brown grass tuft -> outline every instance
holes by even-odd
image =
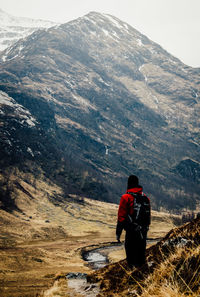
[[[184,225],[169,232],[164,239],[147,250],[147,263],[139,269],[135,269],[132,271],[128,270],[125,260],[109,266],[89,276],[89,281],[100,281],[101,293],[99,296],[108,296],[112,293],[115,296],[152,297],[156,296],[169,297],[200,297],[200,219],[197,219],[192,222]]]

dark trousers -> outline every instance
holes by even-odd
[[[125,244],[126,256],[129,267],[130,266],[134,265],[135,266],[142,266],[145,262],[146,258],[145,254],[146,248],[146,244],[147,232],[145,231],[136,232],[134,231],[126,231]]]

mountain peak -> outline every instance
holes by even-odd
[[[111,23],[116,26],[119,26],[122,30],[122,26],[124,23],[125,27],[132,27],[118,18],[114,16],[109,14],[101,13],[94,11],[92,11],[90,12],[83,17],[84,18],[89,18],[93,19],[98,20],[98,19],[103,20],[107,22]]]
[[[88,15],[51,29],[37,31],[27,38],[16,43],[0,55],[1,60],[0,89],[6,93],[27,110],[35,120],[35,127],[29,126],[28,130],[37,130],[38,146],[34,144],[30,138],[28,145],[20,138],[22,134],[20,129],[27,135],[26,127],[20,126],[18,136],[19,142],[24,149],[21,154],[27,156],[27,148],[36,161],[47,156],[43,151],[49,151],[49,147],[45,147],[39,131],[44,130],[49,143],[57,144],[51,148],[52,164],[56,155],[67,164],[73,162],[73,167],[77,164],[77,168],[82,168],[95,173],[99,180],[103,180],[105,186],[88,183],[83,187],[81,172],[76,184],[77,189],[83,189],[88,196],[99,197],[99,192],[103,199],[117,199],[121,193],[122,185],[122,179],[130,172],[134,172],[142,177],[142,183],[147,191],[159,205],[165,206],[169,203],[165,196],[172,197],[169,207],[178,207],[180,189],[185,192],[186,202],[189,206],[190,200],[186,197],[195,196],[199,191],[196,175],[190,184],[186,186],[186,176],[182,174],[182,166],[177,174],[174,169],[187,155],[190,160],[199,160],[199,141],[197,132],[199,125],[199,96],[200,92],[196,77],[191,68],[187,67],[155,43],[122,21],[112,16],[91,11]],[[13,153],[8,143],[12,143],[13,132],[11,124],[5,132],[10,137],[5,144],[5,152]],[[9,123],[9,109],[3,105],[1,116]],[[200,169],[194,164],[183,164],[185,168]],[[48,171],[48,161],[44,161],[45,167]],[[58,167],[62,168],[62,161],[58,161]],[[69,190],[73,183],[69,180]],[[160,184],[164,185],[161,193]]]
[[[35,19],[23,17],[14,16],[0,9],[0,32],[2,32],[3,38],[0,39],[0,50],[3,50],[13,44],[20,39],[25,37],[29,35],[39,28],[48,28],[57,25],[57,23],[50,21],[38,19]]]

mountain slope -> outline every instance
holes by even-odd
[[[0,50],[3,50],[11,45],[20,39],[23,38],[37,30],[41,28],[48,28],[56,25],[56,23],[49,21],[39,20],[22,17],[16,17],[9,14],[0,9]]]
[[[34,147],[35,141],[28,145],[34,156],[30,156],[39,167],[43,158],[43,170],[52,176],[52,171],[59,172],[59,178],[53,174],[52,178],[65,185],[68,193],[72,182],[69,178],[70,171],[75,168],[79,179],[73,178],[74,191],[79,191],[90,197],[111,201],[118,201],[120,194],[124,191],[127,176],[131,173],[138,174],[147,193],[151,196],[154,207],[163,206],[169,208],[194,207],[199,190],[197,180],[183,176],[177,168],[186,158],[199,164],[199,74],[199,70],[186,66],[163,49],[127,24],[112,16],[93,12],[83,17],[60,26],[38,31],[18,42],[1,54],[0,79],[0,88],[5,96],[10,96],[19,104],[28,110],[37,123],[37,131],[42,130],[53,147],[51,151],[51,163],[47,161],[48,155]],[[37,140],[46,150],[48,147],[39,136]],[[22,151],[17,162],[26,157]],[[4,144],[3,155],[8,144]],[[99,180],[99,186],[95,185]]]
[[[131,271],[128,268],[125,260],[110,265],[88,276],[88,280],[93,283],[99,282],[100,290],[99,296],[139,296],[143,297],[156,296],[169,296],[180,297],[190,296],[195,297],[199,296],[200,290],[199,280],[200,274],[199,243],[200,245],[200,218],[199,218],[176,229],[173,229],[158,243],[147,250],[147,263],[139,269],[135,268]]]

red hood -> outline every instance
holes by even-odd
[[[129,192],[142,194],[143,189],[142,186],[139,186],[134,188],[128,189],[126,193],[128,193]]]

